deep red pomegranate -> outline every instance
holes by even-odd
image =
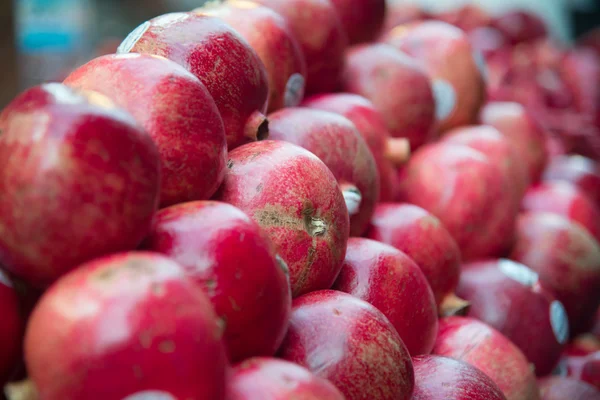
[[[329,381],[315,375],[306,369],[296,364],[281,359],[256,357],[244,361],[234,366],[231,376],[228,382],[226,399],[231,400],[287,400],[291,399],[314,400],[346,400],[341,392]]]
[[[21,346],[24,324],[20,314],[19,301],[17,293],[7,275],[0,269],[0,318],[2,329],[0,329],[0,385],[2,385],[10,378],[16,367],[21,353]]]
[[[359,236],[363,234],[368,225],[379,197],[380,178],[375,160],[366,142],[351,121],[341,115],[326,111],[306,108],[296,107],[283,109],[269,115],[270,125],[270,137],[275,140],[281,140],[293,143],[307,149],[321,159],[331,171],[338,181],[343,194],[350,217],[350,236]]]
[[[313,96],[305,100],[301,105],[305,107],[324,110],[340,114],[349,119],[355,126],[365,140],[375,159],[381,182],[379,196],[379,201],[391,201],[395,198],[398,185],[396,167],[406,162],[410,154],[410,144],[405,138],[392,138],[389,132],[382,115],[369,100],[359,95],[348,93],[331,93]]]
[[[459,279],[461,260],[460,250],[451,235],[437,218],[422,208],[414,205],[403,203],[379,203],[376,208],[368,231],[367,236],[378,241],[391,245],[408,255],[421,269],[429,283],[437,303],[442,313],[457,311],[456,308],[462,308],[466,306],[453,294]]]
[[[340,18],[341,22],[348,37],[350,44],[365,42],[370,42],[376,39],[382,29],[386,13],[386,0],[330,0],[334,6]]]
[[[196,77],[179,65],[161,57],[136,54],[113,54],[94,59],[71,73],[63,83],[75,88],[96,91],[107,96],[129,112],[146,130],[158,147],[162,164],[161,207],[186,201],[208,199],[214,194],[224,178],[227,148],[223,123],[216,105],[205,87]]]
[[[214,99],[223,120],[229,150],[248,142],[265,139],[268,135],[268,123],[264,114],[267,109],[268,93],[268,80],[265,67],[256,53],[238,32],[218,18],[190,12],[188,13],[171,13],[162,15],[145,22],[132,31],[119,47],[118,53],[136,53],[151,54],[165,57],[183,66],[200,79]]]
[[[291,306],[291,298],[286,265],[274,252],[270,240],[256,223],[240,210],[229,204],[212,201],[199,201],[184,203],[166,208],[156,213],[150,234],[144,243],[144,248],[164,254],[183,266],[187,275],[198,283],[209,297],[217,314],[225,326],[224,339],[231,361],[239,361],[254,356],[269,356],[274,355],[286,332]]]
[[[389,245],[369,239],[359,238],[349,238],[345,262],[338,278],[333,286],[333,289],[345,292],[370,303],[385,315],[397,331],[409,352],[413,356],[430,353],[434,344],[438,328],[437,309],[434,296],[425,276],[416,263],[404,253]]]
[[[256,221],[267,233],[275,245],[277,251],[289,267],[292,293],[295,297],[314,290],[330,288],[339,273],[344,259],[349,231],[349,218],[343,195],[333,174],[319,158],[307,150],[288,142],[269,140],[247,144],[229,154],[228,172],[217,198],[240,208]]]
[[[247,0],[229,0],[225,3],[213,2],[206,3],[204,7],[193,10],[200,14],[218,17],[227,23],[246,39],[265,65],[268,77],[269,89],[268,111],[272,112],[284,107],[295,107],[303,100],[307,73],[306,61],[299,44],[286,21],[282,16],[269,8]]]
[[[559,215],[541,212],[530,212],[519,215],[517,226],[516,241],[512,251],[511,258],[522,263],[531,268],[539,274],[542,284],[552,290],[565,307],[569,318],[570,330],[572,335],[578,333],[580,328],[593,316],[600,302],[600,245],[583,227]]]
[[[323,290],[306,294],[294,300],[290,325],[286,338],[280,350],[280,357],[306,367],[315,374],[332,382],[345,396],[346,400],[365,399],[379,400],[390,399],[407,400],[411,398],[414,382],[413,368],[409,353],[398,334],[384,315],[369,303],[342,292],[331,290]]]
[[[549,163],[543,174],[542,180],[551,182],[556,181],[567,181],[573,183],[589,196],[599,207],[600,205],[600,169],[597,163],[591,159],[578,155],[565,155],[552,158]]]
[[[0,193],[0,262],[8,271],[36,286],[43,287],[82,262],[113,252],[129,250],[136,247],[147,233],[159,200],[160,182],[160,161],[157,149],[151,138],[135,122],[131,116],[118,108],[106,97],[95,92],[78,92],[57,82],[31,88],[22,93],[5,108],[0,117]]]
[[[505,259],[495,259],[464,264],[456,294],[472,303],[467,315],[482,321],[499,331],[515,344],[535,367],[535,371],[538,376],[543,376],[552,372],[569,337],[568,320],[565,309],[560,301],[556,300],[553,294],[540,285],[538,274],[524,265]]]
[[[412,399],[417,400],[507,400],[498,386],[485,374],[471,365],[451,358],[433,355],[425,355],[412,358],[415,375],[415,387]]]
[[[553,376],[539,379],[539,385],[542,397],[541,400],[562,400],[566,399],[573,400],[596,400],[600,399],[600,391],[587,383],[571,378]]]
[[[225,349],[221,340],[222,331],[208,298],[177,263],[157,253],[143,252],[130,252],[100,258],[85,264],[61,278],[45,293],[35,309],[28,324],[25,342],[25,353],[28,372],[41,398],[51,400],[90,399],[120,399],[137,392],[147,390],[165,391],[177,398],[197,398],[224,399],[226,358]]]
[[[434,129],[436,108],[436,104],[431,83],[424,69],[412,58],[390,46],[382,43],[374,43],[354,46],[346,53],[346,68],[343,75],[343,90],[364,96],[370,100],[383,117],[389,131],[393,137],[409,138],[412,150],[434,139],[436,133]]]
[[[305,57],[307,65],[307,73],[306,92],[310,94],[333,91],[338,87],[340,75],[342,71],[344,62],[344,55],[348,42],[348,38],[336,9],[330,0],[253,0],[256,2],[271,8],[284,17],[298,42]]]
[[[495,329],[484,323],[472,318],[453,316],[440,320],[440,327],[433,353],[439,355],[451,357],[469,363],[490,377],[502,391],[508,400],[526,400],[539,399],[539,392],[533,371],[522,352],[507,338]]]

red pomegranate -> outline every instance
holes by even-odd
[[[596,400],[600,399],[600,391],[587,383],[575,379],[555,376],[551,376],[549,377],[543,378],[539,381],[539,385],[542,397],[541,400],[562,400],[566,399],[573,400]]]
[[[11,376],[15,370],[21,354],[22,337],[24,325],[20,312],[20,308],[19,299],[12,283],[4,272],[0,269],[0,318],[2,329],[0,329],[0,385],[3,385]]]
[[[543,38],[547,35],[546,23],[539,17],[529,12],[521,10],[517,10],[504,13],[495,18],[492,22],[492,26],[501,31],[510,44],[515,45],[524,42],[532,41]]]
[[[341,22],[348,37],[350,44],[365,42],[370,42],[376,39],[382,29],[386,14],[387,3],[386,0],[330,0],[334,6],[340,18]]]
[[[543,174],[542,180],[547,182],[560,181],[567,181],[574,184],[584,192],[595,202],[597,206],[600,206],[600,168],[596,162],[588,158],[578,155],[563,155],[551,159]]]

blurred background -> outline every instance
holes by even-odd
[[[6,105],[20,90],[48,80],[58,80],[67,75],[71,69],[98,55],[114,52],[121,40],[137,25],[150,18],[168,12],[189,10],[202,5],[205,0],[0,0],[0,106]],[[515,9],[525,9],[537,15],[545,21],[553,38],[565,42],[571,42],[600,23],[600,1],[596,0],[436,0],[389,0],[390,3],[412,3],[431,12],[441,12],[472,3],[492,13],[500,13]]]

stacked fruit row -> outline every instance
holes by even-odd
[[[74,400],[154,400],[413,399],[594,400],[600,398],[600,189],[600,55],[593,46],[564,48],[547,38],[544,24],[528,14],[514,13],[492,18],[473,6],[438,15],[378,0],[226,0],[188,12],[161,15],[137,27],[112,54],[101,56],[74,70],[63,82],[40,85],[22,93],[0,113],[0,278],[0,378],[10,399]]]

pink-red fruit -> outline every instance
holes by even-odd
[[[335,7],[345,31],[351,44],[363,42],[369,42],[375,40],[382,29],[386,13],[386,0],[329,0]]]
[[[20,95],[7,106],[0,117],[0,193],[0,263],[9,271],[33,285],[45,286],[81,263],[106,254],[136,248],[147,233],[159,200],[160,180],[160,162],[158,150],[150,137],[138,126],[130,115],[120,110],[106,96],[93,92],[79,92],[58,83],[51,83],[31,88]]]
[[[600,390],[598,390],[589,384],[575,379],[556,376],[552,376],[541,379],[539,385],[541,393],[541,400],[596,400],[600,399]]]
[[[564,156],[558,156],[551,159],[543,175],[543,181],[549,182],[560,181],[566,181],[575,185],[585,193],[596,205],[600,207],[600,168],[594,160],[578,155],[566,155]]]

